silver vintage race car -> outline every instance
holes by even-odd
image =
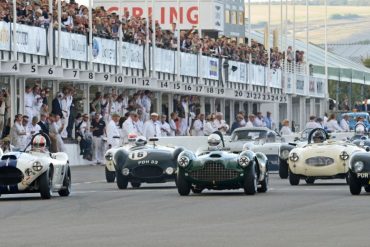
[[[31,146],[29,151],[10,152],[3,155],[0,161],[0,194],[33,193],[40,193],[42,199],[50,199],[53,192],[57,192],[61,196],[69,196],[71,191],[71,173],[67,154],[62,152],[56,153],[51,153],[48,151],[50,146],[50,139],[46,134],[40,133],[33,136],[31,141],[26,150]]]
[[[234,130],[232,134],[229,142],[226,142],[226,147],[230,149],[231,152],[236,153],[240,153],[246,149],[265,154],[269,161],[269,171],[276,171],[279,169],[280,161],[279,154],[280,146],[285,143],[285,139],[276,132],[269,129],[265,127],[256,127],[250,128],[246,127],[242,127]]]

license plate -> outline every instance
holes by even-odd
[[[357,173],[357,178],[363,178],[361,179],[365,178],[369,178],[369,174],[367,173]]]

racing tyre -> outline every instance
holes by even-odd
[[[178,192],[181,196],[185,196],[189,195],[191,188],[190,184],[186,181],[184,173],[184,171],[180,170],[179,171],[177,174],[177,186]]]
[[[244,193],[248,195],[254,195],[257,191],[257,177],[255,169],[255,164],[253,164],[249,169],[245,175],[244,178]]]
[[[264,193],[268,191],[269,181],[269,176],[270,175],[266,174],[264,179],[261,183],[259,188],[256,190],[260,193]]]
[[[106,181],[109,183],[113,183],[115,181],[116,173],[114,172],[109,171],[105,166],[105,173]]]
[[[306,183],[309,184],[314,184],[315,180],[315,178],[310,177],[306,177],[308,178],[305,178]]]
[[[350,191],[352,195],[359,195],[361,192],[362,187],[360,183],[355,176],[351,173],[349,173],[349,185]],[[365,188],[366,190],[366,187]]]
[[[131,186],[134,188],[140,188],[141,184],[140,182],[131,182]]]
[[[300,177],[299,176],[295,174],[290,171],[289,176],[289,181],[292,186],[294,186],[299,185],[300,179]]]
[[[39,186],[40,194],[42,199],[50,199],[52,195],[52,174],[49,174],[53,172],[52,171],[49,167],[49,170],[45,171],[39,178]]]
[[[368,185],[366,186],[364,186],[365,191],[368,193],[370,192],[370,186]],[[0,196],[1,196],[1,195],[0,194]]]
[[[289,175],[287,162],[286,161],[280,160],[279,169],[279,175],[281,179],[287,179]]]
[[[61,189],[58,193],[60,196],[65,197],[69,196],[71,192],[71,184],[72,184],[70,168],[68,166],[68,169],[63,181],[63,189]]]
[[[203,190],[204,189],[193,187],[192,187],[191,191],[195,194],[201,194]]]
[[[129,180],[128,182],[128,177],[122,175],[120,172],[116,171],[116,182],[119,189],[127,189],[128,184]]]

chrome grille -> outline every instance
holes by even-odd
[[[163,176],[163,171],[161,167],[157,166],[151,166],[145,165],[143,166],[139,166],[133,169],[132,174],[133,172],[133,176],[140,178],[147,178],[160,177],[162,174]]]
[[[209,182],[215,181],[215,182],[231,180],[236,178],[239,176],[239,172],[225,168],[223,164],[216,162],[207,162],[204,166],[204,168],[200,170],[194,171],[189,173],[190,177],[191,177],[196,180],[203,181],[211,181]]]
[[[317,156],[318,157],[314,157],[307,159],[305,161],[307,165],[312,166],[316,166],[320,167],[324,166],[328,166],[332,164],[334,164],[334,159],[329,157]]]

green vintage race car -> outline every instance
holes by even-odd
[[[268,189],[268,158],[262,153],[255,153],[247,149],[239,154],[231,153],[224,149],[224,145],[222,135],[218,134],[211,134],[208,139],[209,148],[197,154],[187,150],[180,153],[177,160],[178,167],[177,176],[177,183],[178,193],[183,196],[189,195],[190,191],[194,193],[200,193],[205,189],[213,190],[238,189],[243,188],[246,195],[253,195],[257,192],[266,192]]]

